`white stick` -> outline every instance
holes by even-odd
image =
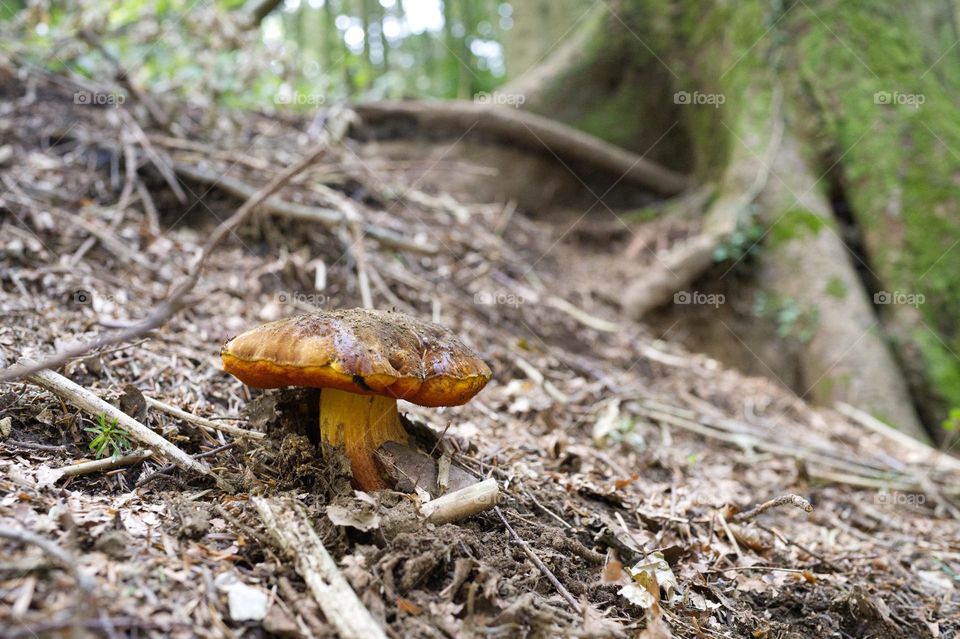
[[[150,397],[143,396],[149,406],[170,415],[209,431],[219,431],[239,437],[245,437],[253,439],[262,439],[267,436],[264,433],[245,429],[225,424],[189,413],[181,409]]]
[[[78,476],[103,471],[112,470],[137,463],[145,460],[153,455],[153,451],[149,449],[143,449],[121,456],[114,456],[70,465],[58,468],[62,472],[62,476]]]
[[[497,481],[491,478],[456,491],[430,501],[420,507],[420,512],[427,522],[437,524],[449,523],[461,520],[487,510],[494,508],[497,504],[499,496],[499,489]]]
[[[387,639],[384,631],[367,610],[341,573],[312,526],[306,513],[296,501],[288,497],[263,498],[254,496],[252,500],[259,513],[261,519],[279,547],[294,561],[295,567],[310,589],[315,600],[326,617],[343,639]]]
[[[28,381],[41,387],[94,416],[103,415],[109,422],[115,422],[134,439],[167,457],[172,463],[185,470],[212,477],[220,484],[221,480],[213,474],[206,464],[193,458],[146,426],[101,399],[91,391],[50,370],[42,370],[24,377]]]

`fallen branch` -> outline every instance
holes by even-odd
[[[216,227],[207,240],[198,259],[191,266],[187,275],[166,299],[145,319],[117,332],[105,334],[91,340],[66,348],[39,362],[21,363],[0,372],[0,382],[9,381],[48,369],[57,368],[70,360],[98,349],[130,341],[160,327],[187,305],[186,297],[195,287],[210,255],[228,235],[233,234],[238,227],[245,223],[259,206],[291,179],[324,154],[330,146],[325,138],[306,153],[302,159],[276,176],[265,186],[251,195],[237,210],[233,215]]]
[[[265,433],[254,431],[220,423],[216,421],[194,415],[176,407],[150,397],[144,396],[147,405],[160,411],[194,425],[208,431],[218,431],[230,434],[236,437],[243,437],[253,439],[262,439],[266,437]]]
[[[63,477],[78,476],[111,470],[132,465],[144,461],[154,455],[153,451],[149,449],[143,449],[121,456],[114,456],[65,466],[58,469],[62,474]]]
[[[626,150],[553,120],[531,113],[505,107],[493,106],[461,101],[432,102],[428,101],[384,101],[357,104],[353,108],[366,123],[401,118],[412,119],[421,128],[451,129],[459,133],[470,130],[499,137],[539,152],[549,152],[559,157],[582,162],[605,169],[629,181],[650,189],[662,195],[674,195],[686,189],[690,183],[686,177]]]
[[[306,512],[294,499],[287,497],[251,497],[262,521],[274,540],[278,548],[293,560],[296,569],[306,583],[327,620],[344,639],[385,639],[386,635],[380,625],[375,621],[341,573],[312,526]]]
[[[26,380],[51,392],[66,402],[78,407],[92,416],[103,416],[110,422],[115,422],[129,434],[131,438],[158,452],[183,469],[189,471],[210,477],[222,487],[227,487],[222,479],[215,475],[205,463],[198,461],[138,421],[101,399],[91,391],[52,371],[40,371],[26,376]]]
[[[425,517],[426,522],[438,525],[462,520],[495,507],[499,498],[499,486],[497,481],[491,478],[434,499],[422,505],[420,509],[420,514]]]

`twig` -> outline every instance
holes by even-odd
[[[37,546],[73,576],[78,587],[88,593],[93,592],[94,584],[79,571],[76,561],[70,554],[54,542],[32,532],[31,531],[0,526],[0,538],[8,539]]]
[[[522,492],[537,506],[543,511],[557,521],[563,526],[568,529],[573,527],[572,525],[541,503],[532,493],[528,492],[525,488],[521,488]]]
[[[734,534],[722,512],[717,512],[717,516],[722,527],[737,556],[742,558],[743,554],[741,550]]]
[[[43,451],[56,452],[66,452],[67,448],[66,446],[41,444],[33,442],[26,442],[10,439],[1,441],[0,444],[18,448]]]
[[[756,517],[770,509],[781,506],[788,505],[801,509],[808,513],[813,511],[813,507],[807,500],[800,496],[795,494],[786,494],[767,501],[752,509],[735,515],[731,519],[732,522],[741,523],[748,521]]]
[[[213,478],[221,487],[227,487],[223,480],[216,476],[205,463],[196,460],[144,425],[101,399],[91,391],[52,371],[41,370],[27,375],[26,380],[49,391],[65,401],[76,406],[94,416],[103,415],[108,421],[115,422],[135,439],[149,448],[162,454],[181,468]],[[27,369],[35,365],[27,364]]]
[[[253,496],[252,500],[259,513],[261,519],[279,548],[293,560],[297,571],[308,585],[314,598],[327,619],[344,639],[385,639],[386,635],[364,606],[341,573],[312,526],[305,511],[293,498],[266,498]]]
[[[194,288],[213,250],[230,234],[247,221],[260,204],[326,152],[329,146],[327,140],[323,140],[305,154],[302,159],[279,174],[269,183],[246,200],[234,214],[215,228],[205,244],[199,257],[191,266],[188,274],[173,291],[168,298],[143,320],[115,333],[109,333],[62,350],[41,362],[20,363],[0,373],[0,382],[8,381],[47,369],[59,367],[68,361],[97,349],[129,341],[160,327],[187,305],[185,298]]]
[[[425,521],[438,525],[458,521],[495,507],[499,498],[499,486],[497,481],[491,478],[434,499],[422,505],[420,509],[420,514],[425,517]]]
[[[136,464],[149,458],[154,454],[152,450],[148,449],[144,449],[120,456],[114,456],[61,467],[59,469],[64,477],[77,476],[110,470]]]
[[[530,547],[516,532],[511,526],[499,508],[495,506],[494,511],[502,521],[511,537],[519,544],[524,552],[551,583],[576,613],[581,614],[582,612],[578,603],[573,596],[534,552]]]
[[[266,437],[265,433],[254,431],[220,423],[209,419],[194,415],[176,407],[151,397],[143,396],[149,406],[208,431],[221,431],[239,437],[244,437],[252,439],[262,439]]]
[[[749,446],[766,451],[821,464],[827,467],[847,471],[852,468],[862,471],[864,477],[871,477],[878,480],[892,481],[897,478],[878,478],[875,472],[884,470],[855,460],[836,457],[832,451],[814,449],[791,443],[787,445],[763,439],[753,434],[746,425],[738,430],[726,430],[730,425],[729,420],[725,423],[703,423],[691,418],[698,417],[696,413],[644,400],[642,406],[637,406],[633,412],[657,421],[682,428],[700,435],[740,446]],[[909,479],[898,471],[894,471],[901,480]],[[666,412],[669,407],[672,412]]]

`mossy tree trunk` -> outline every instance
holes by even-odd
[[[817,0],[802,3],[749,1],[736,3],[683,0],[616,0],[590,8],[586,1],[570,10],[571,34],[534,70],[514,79],[504,90],[524,94],[526,108],[571,124],[671,167],[692,172],[714,195],[703,213],[703,235],[663,256],[683,277],[654,273],[626,295],[625,309],[637,316],[670,299],[664,292],[682,289],[699,277],[722,278],[739,255],[729,249],[730,238],[750,227],[760,228],[759,258],[749,260],[759,293],[792,305],[810,326],[796,363],[812,398],[823,402],[848,401],[917,436],[924,436],[917,413],[932,433],[951,407],[960,406],[960,268],[960,120],[955,115],[960,96],[960,67],[956,7],[947,0],[926,3]],[[518,34],[540,18],[533,3],[514,8]],[[705,257],[705,250],[725,255],[725,264]]]

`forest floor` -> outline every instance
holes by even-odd
[[[59,469],[87,459],[95,418],[22,381],[0,386],[0,528],[31,530],[66,552],[67,563],[23,540],[0,540],[0,637],[66,636],[80,628],[98,636],[325,637],[334,632],[292,564],[271,544],[249,496],[295,494],[353,589],[391,637],[639,636],[644,637],[954,637],[960,635],[960,462],[830,409],[811,407],[770,380],[749,378],[652,336],[643,325],[618,321],[615,305],[565,276],[572,261],[597,259],[564,226],[499,205],[477,205],[418,190],[417,173],[461,168],[381,162],[359,155],[348,138],[277,194],[287,202],[328,209],[348,198],[364,223],[406,239],[353,243],[350,228],[328,228],[280,214],[260,214],[213,253],[186,309],[147,337],[70,362],[60,372],[120,407],[193,456],[200,454],[235,491],[150,460],[110,471],[67,477]],[[183,203],[156,167],[200,167],[259,188],[316,139],[318,123],[183,108],[173,133],[145,124],[141,108],[76,104],[74,80],[0,65],[0,364],[42,357],[65,345],[133,322],[160,304],[183,276],[213,228],[243,202],[220,186],[182,179]],[[394,308],[448,325],[491,364],[494,380],[469,405],[443,410],[403,405],[400,410],[461,467],[500,481],[504,519],[544,564],[538,568],[494,511],[440,527],[420,522],[410,496],[386,491],[369,498],[353,492],[341,466],[324,460],[289,410],[289,393],[251,392],[221,370],[218,347],[227,338],[262,322],[315,309],[360,306],[359,264],[368,274],[376,308]],[[144,397],[267,435],[259,440],[206,430],[147,406]],[[761,503],[791,493],[810,501],[811,511],[789,504],[743,515]],[[250,620],[229,602],[242,594],[266,606]],[[576,607],[560,595],[548,572],[575,598]]]

